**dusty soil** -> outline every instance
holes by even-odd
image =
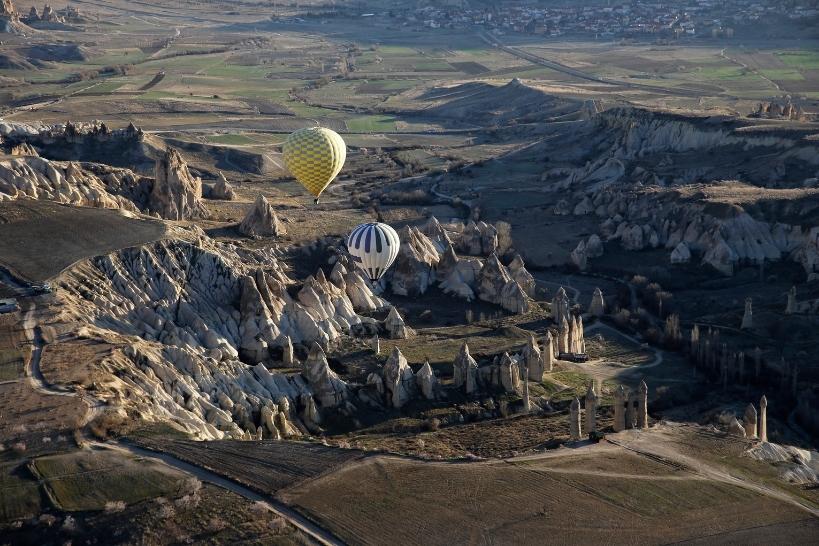
[[[364,455],[361,451],[341,449],[314,443],[283,441],[229,441],[197,442],[159,438],[140,437],[136,440],[146,447],[167,452],[183,460],[194,462],[264,493],[274,493],[282,488],[314,477],[349,462],[361,459]]]
[[[523,459],[514,463],[424,463],[379,456],[284,491],[279,496],[353,544],[379,544],[389,535],[393,541],[441,544],[502,541],[526,544],[549,542],[569,544],[605,543],[616,544],[656,544],[718,536],[746,536],[749,529],[757,529],[762,540],[803,539],[819,530],[819,520],[790,504],[734,484],[708,479],[676,464],[667,464],[603,444],[578,450],[564,449],[545,455],[543,462]]]
[[[122,248],[146,243],[163,237],[166,229],[164,224],[155,220],[130,218],[114,210],[68,206],[46,201],[20,201],[0,203],[0,262],[22,277],[34,281],[44,281],[55,276],[76,261]]]

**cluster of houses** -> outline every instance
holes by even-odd
[[[527,33],[554,37],[564,35],[593,35],[597,37],[634,37],[650,35],[660,38],[675,38],[683,36],[733,37],[735,27],[746,27],[774,17],[786,17],[792,19],[815,17],[819,14],[816,3],[795,1],[785,10],[781,2],[754,0],[717,0],[647,1],[637,0],[628,2],[610,2],[606,5],[565,5],[543,6],[526,3],[516,6],[504,2],[504,6],[485,4],[479,6],[458,1],[406,10],[390,10],[388,16],[401,21],[403,25],[431,28],[465,28],[477,26],[499,34],[508,32]]]

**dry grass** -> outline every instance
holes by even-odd
[[[50,279],[75,262],[82,259],[161,238],[165,232],[164,224],[153,220],[139,220],[129,218],[114,210],[66,206],[46,201],[26,201],[0,203],[0,259],[2,263],[26,279],[37,281]],[[8,223],[2,223],[3,219],[13,219]]]
[[[289,490],[280,496],[352,544],[410,543],[439,544],[476,543],[633,544],[637,538],[641,543],[653,544],[711,536],[720,533],[733,533],[754,527],[799,522],[785,527],[799,537],[806,515],[796,508],[735,486],[695,479],[636,479],[567,474],[536,470],[518,465],[425,463],[378,457]],[[761,532],[761,536],[783,540],[784,536]],[[624,466],[636,471],[633,461],[624,460]]]

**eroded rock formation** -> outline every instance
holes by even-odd
[[[347,387],[330,368],[322,347],[362,322],[345,291],[329,282],[322,273],[308,278],[294,298],[285,287],[294,283],[283,273],[272,250],[245,250],[209,240],[199,228],[176,229],[176,239],[128,249],[82,262],[61,276],[59,293],[65,321],[80,324],[80,332],[119,347],[103,364],[111,373],[112,381],[98,387],[96,395],[138,412],[145,420],[160,419],[170,421],[198,438],[240,438],[250,434],[257,437],[259,425],[272,436],[271,418],[282,437],[296,433],[280,426],[283,419],[298,430],[302,425],[297,412],[305,411],[305,395],[314,396],[322,408],[344,403]],[[270,348],[285,347],[283,363],[293,365],[292,346],[294,342],[312,346],[301,375],[285,375],[267,368],[279,363]],[[286,400],[291,411],[276,421],[273,405],[280,409]],[[262,406],[269,406],[271,413],[264,424],[260,419]]]
[[[156,162],[154,183],[148,201],[148,208],[163,218],[174,220],[208,217],[208,213],[202,201],[202,186],[201,179],[190,174],[187,164],[177,150],[168,147],[165,152]]]
[[[242,234],[253,237],[281,236],[285,234],[285,229],[283,225],[279,220],[273,208],[262,194],[259,193],[253,205],[239,225],[239,230]]]

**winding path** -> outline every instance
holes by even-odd
[[[89,445],[95,448],[127,453],[133,455],[144,458],[151,458],[192,476],[204,482],[210,483],[239,495],[248,500],[259,503],[272,512],[283,518],[321,544],[329,546],[339,546],[345,544],[327,531],[321,528],[287,506],[238,483],[206,469],[181,460],[166,453],[149,450],[126,443],[121,442],[114,444],[89,441]]]
[[[142,457],[147,457],[157,460],[186,474],[194,476],[199,479],[235,493],[248,500],[261,503],[269,510],[283,518],[322,545],[331,546],[343,545],[343,542],[285,505],[253,491],[242,485],[204,468],[180,460],[168,454],[152,451],[121,442],[113,443],[104,443],[90,440],[86,435],[83,444],[98,449],[104,449],[125,452]],[[79,397],[89,406],[81,424],[83,428],[101,413],[105,404],[97,400],[77,392],[59,388],[46,382],[39,367],[45,342],[43,338],[41,329],[35,318],[36,306],[33,301],[29,301],[23,320],[23,325],[33,349],[26,370],[26,375],[32,388],[39,393],[46,395]]]

